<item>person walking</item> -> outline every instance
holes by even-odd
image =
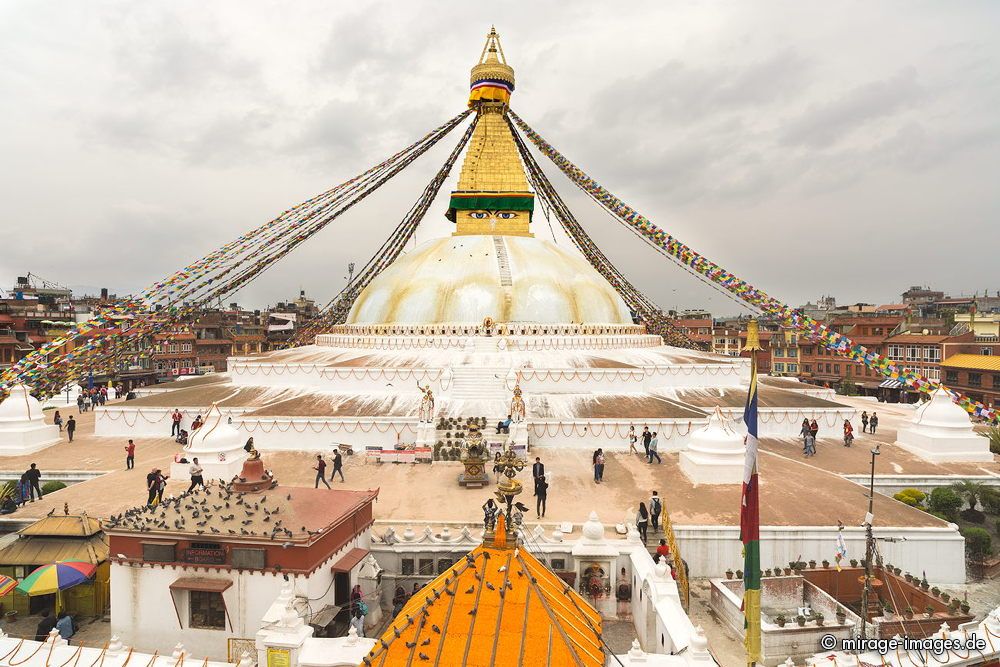
[[[134,468],[134,458],[135,446],[133,440],[129,439],[128,444],[124,447],[126,454],[126,469],[130,470]]]
[[[628,441],[631,454],[638,454],[636,443],[638,439],[636,434],[634,425],[630,425],[628,433]]]
[[[649,518],[649,513],[644,503],[640,502],[636,518],[636,526],[644,545],[647,543],[647,529]]]
[[[77,423],[72,415],[70,415],[66,424],[66,430],[68,437],[69,442],[73,441]]]
[[[190,480],[190,485],[187,491],[189,493],[193,491],[198,486],[205,488],[203,477],[203,469],[200,465],[197,457],[193,457],[191,465],[189,469]]]
[[[863,433],[867,432],[869,423],[869,417],[867,411],[863,411],[861,415],[861,419],[863,427]]]
[[[805,457],[810,457],[816,455],[816,439],[810,430],[810,433],[806,435],[805,440],[804,451]]]
[[[878,425],[879,419],[876,412],[873,412],[869,420],[869,427],[871,435],[876,433],[876,429]]]
[[[496,483],[499,484],[501,475],[503,469],[501,463],[501,453],[499,450],[495,453],[493,471],[496,477]]]
[[[845,419],[843,427],[844,445],[846,447],[850,447],[852,443],[854,438],[853,431],[853,427],[849,419]]]
[[[535,461],[532,467],[532,474],[533,478],[536,482],[540,478],[544,478],[545,474],[545,468],[544,464],[540,461],[540,457],[536,456]]]
[[[816,419],[812,419],[810,423],[810,427],[809,428],[812,435],[814,439],[818,439],[818,433],[819,427]]]
[[[167,478],[161,474],[161,469],[154,467],[147,475],[147,489],[148,491],[147,506],[152,506],[162,498],[162,486],[164,486]]]
[[[661,538],[659,541],[659,544],[656,550],[656,555],[660,557],[660,560],[669,559],[670,553],[670,549],[665,538]]]
[[[37,492],[38,500],[42,499],[42,492],[39,484],[41,473],[36,463],[31,463],[29,469],[24,474],[25,479],[28,480],[32,503],[35,499],[34,497]]]
[[[357,637],[364,638],[364,630],[365,618],[360,608],[355,610],[354,614],[350,622],[350,627],[355,629]]]
[[[647,455],[648,463],[651,464],[654,457],[658,460],[658,464],[662,464],[662,460],[657,452],[658,444],[657,432],[653,432],[648,446]]]
[[[60,434],[63,430],[63,419],[60,413],[60,411],[56,410],[53,419],[53,423],[58,427]]]
[[[646,457],[648,458],[649,454],[649,445],[652,435],[649,430],[648,426],[644,426],[643,431],[641,436],[643,444]]]
[[[544,476],[543,476],[536,479],[535,484],[536,510],[536,514],[539,519],[545,516],[548,484]]]
[[[30,483],[27,478],[27,474],[25,471],[20,478],[18,486],[19,498],[19,504],[22,508],[28,501],[31,494]]]
[[[803,439],[803,451],[805,451],[805,440],[807,436],[811,433],[809,421],[808,419],[804,418],[801,427],[800,431],[800,435]]]
[[[180,411],[176,407],[171,416],[172,421],[171,430],[171,436],[179,436],[181,429],[181,422],[183,417]]]
[[[346,482],[342,471],[343,465],[343,459],[338,447],[338,449],[334,449],[332,462],[333,464],[330,480],[332,481],[335,475],[339,474],[342,482]]]
[[[85,404],[84,399],[82,394],[78,394],[77,399],[78,413],[81,414],[85,411]]]
[[[605,457],[603,453],[603,449],[599,448],[595,453],[594,461],[595,475],[595,480],[599,483],[603,483],[603,478],[605,463]]]
[[[658,531],[659,525],[659,520],[662,510],[662,506],[661,499],[658,495],[658,491],[654,490],[651,497],[649,506],[650,522],[654,534]]]
[[[325,470],[327,465],[321,454],[316,455],[317,463],[313,469],[316,470],[316,476],[314,488],[318,488],[319,483],[322,481],[327,488],[331,488],[325,477]]]

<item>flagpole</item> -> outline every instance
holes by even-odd
[[[745,442],[745,467],[742,491],[740,521],[740,536],[744,553],[744,583],[743,608],[745,619],[745,646],[748,667],[753,667],[761,658],[761,599],[759,490],[758,457],[758,420],[757,353],[761,348],[759,338],[759,325],[755,318],[748,322],[746,343],[742,351],[750,352],[750,380],[744,414],[744,420],[747,430]]]

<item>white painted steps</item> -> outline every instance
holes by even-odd
[[[452,367],[452,378],[448,393],[451,400],[494,400],[505,401],[510,398],[511,392],[506,388],[505,378],[509,369],[459,365]]]

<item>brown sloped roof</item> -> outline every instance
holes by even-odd
[[[98,519],[85,515],[56,515],[44,517],[18,532],[21,536],[55,537],[89,537],[101,532],[101,525]]]
[[[0,565],[43,565],[66,560],[79,560],[94,564],[98,564],[107,560],[109,555],[109,545],[103,533],[86,538],[48,537],[23,536],[4,548],[0,550]]]

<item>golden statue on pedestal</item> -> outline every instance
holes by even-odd
[[[510,414],[515,423],[523,421],[526,415],[526,408],[521,389],[518,381],[513,390],[513,395],[510,407]]]

